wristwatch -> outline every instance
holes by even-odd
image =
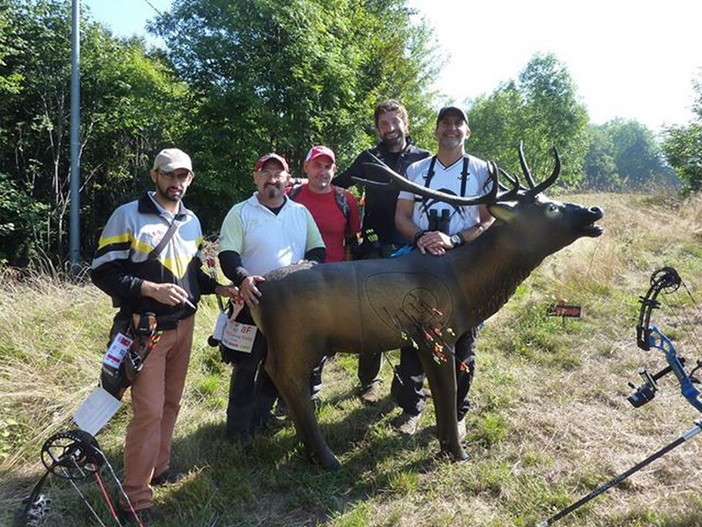
[[[464,242],[463,238],[459,234],[455,234],[450,236],[450,240],[453,245],[453,247],[457,247],[463,244]]]

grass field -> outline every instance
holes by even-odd
[[[595,194],[566,197],[573,201],[605,208],[605,234],[597,239],[583,239],[548,259],[522,284],[508,304],[485,324],[479,341],[477,374],[471,396],[472,410],[468,417],[467,463],[452,463],[438,458],[432,405],[423,415],[420,433],[410,438],[398,435],[389,422],[400,412],[389,396],[391,367],[383,361],[384,399],[377,407],[363,407],[355,396],[357,357],[337,355],[325,372],[324,403],[318,415],[327,440],[343,467],[332,474],[309,462],[296,441],[291,424],[258,438],[246,453],[222,440],[229,374],[217,351],[206,344],[218,308],[211,298],[201,304],[190,373],[174,442],[174,467],[188,472],[181,484],[156,490],[156,502],[169,516],[168,526],[310,526],[343,527],[386,526],[450,526],[501,527],[534,525],[635,464],[691,428],[698,412],[682,398],[672,375],[660,380],[660,391],[652,402],[635,410],[626,400],[629,381],[639,384],[638,367],[660,370],[666,364],[661,351],[639,351],[634,340],[639,296],[646,292],[652,272],[665,264],[676,267],[688,288],[671,297],[655,315],[657,324],[674,338],[680,353],[696,361],[702,354],[700,329],[702,289],[702,196],[680,202],[665,196]],[[38,458],[41,445],[52,433],[70,428],[70,415],[95,386],[112,312],[109,299],[89,283],[73,283],[51,269],[38,270],[20,280],[5,268],[0,281],[0,526],[9,526],[20,503],[44,470]],[[685,527],[702,525],[702,500],[696,479],[702,475],[702,439],[696,437],[556,524],[566,526],[650,526]],[[54,504],[41,526],[100,525],[70,483],[53,477],[45,487]],[[116,472],[120,475],[122,440],[129,412],[128,404],[96,438]],[[565,320],[546,316],[546,305],[561,299],[583,306],[583,318]],[[106,526],[114,524],[93,480],[77,484]],[[115,485],[103,469],[110,493],[116,494]],[[388,361],[397,365],[397,352],[389,352]]]

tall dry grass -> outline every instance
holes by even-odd
[[[229,371],[205,343],[216,314],[216,304],[209,298],[198,313],[194,354],[174,445],[174,466],[189,471],[185,482],[156,492],[157,503],[169,514],[168,526],[455,526],[496,527],[533,525],[633,465],[692,426],[696,411],[680,397],[675,381],[666,376],[654,401],[636,410],[626,402],[629,381],[638,382],[637,367],[662,368],[663,354],[638,350],[634,342],[638,296],[646,291],[650,274],[663,265],[675,265],[698,301],[702,295],[702,196],[680,201],[671,196],[591,194],[566,199],[605,208],[605,235],[597,239],[583,239],[546,260],[482,331],[466,444],[471,460],[456,465],[436,458],[433,410],[422,416],[422,430],[413,438],[398,437],[389,422],[399,412],[388,395],[377,408],[362,407],[354,396],[356,357],[340,355],[325,371],[325,403],[318,414],[324,433],[343,464],[341,471],[331,474],[309,463],[296,444],[292,425],[258,438],[252,450],[245,453],[222,440]],[[108,298],[91,286],[44,271],[18,280],[3,274],[0,284],[0,472],[0,525],[6,525],[42,469],[38,461],[39,446],[53,432],[68,426],[70,414],[94,385],[112,312]],[[702,441],[692,440],[558,524],[599,527],[702,525],[696,481],[702,469]],[[702,349],[691,337],[699,329],[700,309],[681,291],[682,303],[668,302],[655,317],[676,336],[676,345],[696,359]],[[44,525],[53,526],[94,524],[85,505],[63,481],[48,484],[56,505]],[[127,407],[97,438],[118,473]],[[583,306],[581,320],[561,320],[545,316],[546,305],[561,298]],[[110,519],[99,495],[84,487],[105,522]],[[383,364],[384,393],[388,394],[391,367]],[[679,307],[687,314],[683,320],[671,311]],[[397,365],[397,353],[389,353],[389,360]]]

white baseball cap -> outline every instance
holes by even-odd
[[[193,174],[191,157],[181,150],[176,148],[163,149],[156,157],[153,166],[153,170],[160,170],[163,172],[172,172],[178,169],[185,169]]]

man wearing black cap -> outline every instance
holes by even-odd
[[[359,154],[350,167],[333,179],[333,183],[338,186],[347,188],[355,183],[354,177],[387,183],[387,178],[365,168],[364,163],[374,162],[373,156],[381,160],[398,174],[403,175],[410,164],[430,156],[429,152],[414,145],[409,134],[409,119],[405,107],[396,100],[391,99],[378,102],[374,110],[375,128],[380,141],[377,145]],[[394,187],[374,187],[368,186],[365,190],[363,218],[362,223],[363,242],[360,247],[359,258],[387,258],[406,242],[395,228],[394,218],[398,192]],[[360,383],[360,399],[366,404],[374,404],[379,400],[380,394],[379,385],[380,381],[381,353],[364,353],[359,355],[358,376]]]
[[[219,258],[223,273],[239,287],[241,296],[246,305],[236,318],[236,322],[247,326],[246,331],[255,330],[255,337],[237,348],[228,350],[224,359],[234,364],[230,384],[229,401],[227,409],[226,434],[229,439],[244,446],[250,445],[256,428],[271,421],[270,410],[277,395],[274,385],[262,366],[267,352],[265,339],[256,329],[248,309],[259,303],[261,292],[257,286],[268,272],[304,260],[324,262],[327,253],[321,235],[311,214],[304,206],[289,199],[284,193],[289,177],[289,168],[286,160],[276,153],[263,155],[255,164],[253,177],[257,190],[250,198],[233,206],[223,221],[220,236]]]
[[[428,199],[403,191],[398,196],[395,218],[396,229],[407,239],[411,240],[420,252],[440,256],[453,249],[478,238],[494,222],[485,205],[459,207]],[[470,136],[471,132],[465,112],[456,106],[448,106],[441,109],[438,114],[435,135],[438,142],[438,151],[436,155],[413,164],[406,171],[407,178],[412,182],[447,193],[463,196],[482,195],[489,189],[485,188],[490,180],[486,162],[465,153],[465,142]],[[400,365],[397,372],[402,382],[394,377],[391,391],[403,412],[395,424],[402,433],[411,435],[417,431],[420,415],[425,405],[423,388],[424,372],[415,349],[410,347],[401,349]],[[459,430],[459,436],[465,436],[465,424],[464,417],[469,407],[467,396],[474,373],[476,327],[457,339],[455,350]]]

